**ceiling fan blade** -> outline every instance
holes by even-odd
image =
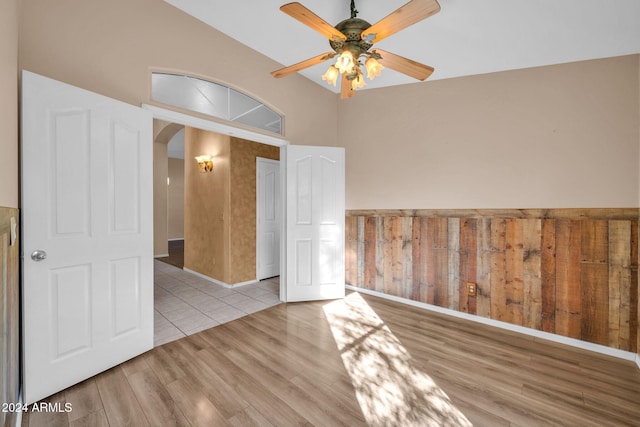
[[[321,63],[335,56],[335,52],[327,52],[312,58],[308,59],[287,67],[271,72],[272,76],[276,78],[281,78],[300,71],[307,68]]]
[[[355,92],[352,87],[352,83],[351,81],[347,79],[346,74],[342,73],[341,90],[340,98],[345,99],[350,98],[354,96]]]
[[[433,73],[434,68],[400,56],[377,48],[375,51],[382,57],[377,61],[384,66],[422,81],[428,78]]]
[[[412,0],[401,7],[362,32],[362,39],[366,39],[369,36],[373,36],[370,43],[376,43],[387,37],[440,11],[440,6],[436,0]]]
[[[325,36],[330,40],[332,40],[336,38],[340,40],[346,40],[346,36],[307,8],[298,2],[292,2],[284,5],[280,7],[280,10]]]

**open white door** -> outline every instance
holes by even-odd
[[[257,280],[278,276],[280,272],[280,249],[281,217],[280,212],[281,208],[280,193],[280,162],[263,158],[257,158],[256,162],[257,176],[257,272]]]
[[[22,77],[22,187],[23,239],[23,395],[26,403],[32,403],[153,348],[152,155],[152,117],[149,111],[24,71]]]
[[[345,202],[345,173],[344,148],[300,146],[290,145],[282,148],[281,153],[286,165],[285,184],[286,188],[285,231],[286,236],[285,277],[286,302],[343,298],[345,294],[344,244]]]

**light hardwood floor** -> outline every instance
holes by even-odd
[[[576,349],[352,292],[344,301],[282,304],[158,347],[145,354],[51,397],[50,402],[72,403],[72,413],[30,413],[23,426],[175,426],[204,425],[262,426],[417,425],[535,426],[542,425],[601,426],[640,425],[640,371],[634,363]]]

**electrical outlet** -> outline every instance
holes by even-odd
[[[467,283],[468,295],[471,296],[476,296],[477,288],[476,289],[476,284],[471,282],[469,282]]]

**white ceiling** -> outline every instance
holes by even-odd
[[[426,81],[507,70],[640,53],[640,0],[439,0],[441,12],[387,38],[374,46],[434,67],[436,72]],[[323,36],[278,10],[288,0],[164,0],[285,66],[290,65],[331,50],[327,41]],[[349,17],[349,0],[301,0],[302,4],[333,25]],[[373,24],[409,0],[356,0],[357,16]],[[386,68],[373,82],[368,80],[365,89],[417,82],[416,80]],[[339,88],[330,87],[320,78],[331,62],[327,61],[300,73],[326,88],[337,92]]]

